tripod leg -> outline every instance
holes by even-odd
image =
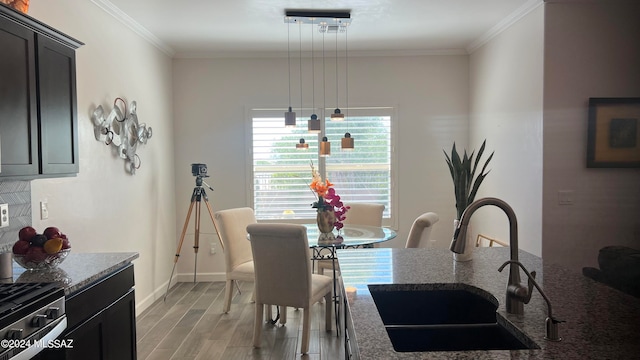
[[[201,212],[201,203],[199,200],[196,208],[195,223],[194,244],[193,249],[194,247],[194,253],[195,257],[194,262],[194,272],[193,276],[194,280],[194,283],[196,283],[197,258],[199,247],[200,222]]]
[[[173,269],[169,278],[168,284],[163,301],[166,301],[166,297],[167,297],[171,282],[173,276],[183,243],[187,228],[189,221],[195,202],[195,198],[193,198],[190,204],[182,231],[179,242],[174,259]]]

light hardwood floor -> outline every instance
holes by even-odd
[[[302,310],[288,308],[286,326],[263,323],[262,347],[258,349],[253,348],[252,343],[254,316],[254,304],[252,300],[253,282],[240,284],[241,294],[236,291],[229,314],[222,314],[224,291],[224,282],[206,282],[192,283],[179,283],[172,288],[165,302],[161,298],[137,317],[137,351],[139,360],[151,360],[170,359],[174,360],[211,359],[233,360],[238,359],[269,359],[273,360],[294,359],[335,360],[344,359],[344,338],[336,335],[335,323],[333,321],[331,333],[324,330],[324,304],[314,304],[312,311],[312,320],[309,352],[305,356],[300,353],[300,342],[302,330]]]

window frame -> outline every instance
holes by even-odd
[[[383,218],[383,226],[398,230],[398,192],[397,188],[398,178],[398,163],[396,147],[398,132],[397,106],[371,106],[369,107],[353,107],[348,110],[343,109],[343,113],[352,115],[375,111],[377,116],[390,116],[390,147],[389,151],[390,161],[390,202],[389,216]],[[284,128],[284,110],[280,109],[264,107],[245,107],[247,156],[246,167],[246,184],[248,191],[248,201],[250,207],[255,208],[254,190],[253,141],[253,117],[282,117],[282,123]],[[304,108],[300,112],[300,108],[294,109],[298,116],[298,120],[307,118],[313,111],[322,119],[332,113],[333,109],[326,109],[318,108],[314,111],[310,108]],[[326,174],[325,158],[318,157],[319,163],[314,165],[321,174]],[[288,223],[304,224],[313,223],[315,219],[305,219],[286,219]],[[329,139],[333,142],[331,152],[341,151],[339,139]],[[257,219],[261,222],[282,222],[284,219]],[[325,123],[321,122],[321,133],[317,135],[319,140],[325,133]],[[357,136],[355,142],[355,147],[359,146]],[[309,134],[305,139],[314,135]]]

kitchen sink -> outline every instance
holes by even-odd
[[[497,314],[498,301],[493,295],[479,288],[464,284],[386,284],[368,286],[389,337],[395,350],[401,352],[426,351],[504,350],[531,349],[540,348],[530,338],[516,328],[507,324],[506,320]]]

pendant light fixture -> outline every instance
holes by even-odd
[[[285,127],[296,127],[296,113],[292,111],[291,102],[291,76],[290,53],[290,26],[288,23],[287,27],[288,43],[287,42],[288,56],[288,78],[289,98],[289,102],[288,111],[284,113],[285,121]]]
[[[348,42],[347,35],[348,27],[345,27],[345,74],[346,88],[345,86],[346,92],[346,103],[347,119],[348,117],[349,108],[348,97]],[[347,131],[341,141],[341,149],[346,151],[350,151],[354,150],[354,140],[349,132],[348,121],[347,123]]]
[[[313,22],[314,19],[312,19],[311,36],[311,51],[312,73],[312,114],[308,122],[308,133],[321,133],[321,123],[317,116],[315,112],[315,73],[314,50],[314,40],[313,33],[314,35]]]
[[[339,93],[338,88],[339,90],[338,82],[339,78],[338,73],[338,32],[336,29],[336,36],[335,53],[336,67],[335,65],[336,73],[336,108],[330,117],[332,121],[343,121],[344,119],[344,114],[342,114],[340,108],[339,110],[338,101],[339,97],[338,95]]]
[[[299,150],[308,150],[309,146],[309,144],[305,142],[304,138],[300,138],[299,143],[296,144],[296,149]]]
[[[349,11],[331,10],[285,10],[285,22],[289,23],[308,24],[312,24],[312,34],[311,38],[312,44],[311,50],[312,62],[312,89],[313,93],[312,100],[312,114],[308,122],[308,131],[319,133],[322,131],[322,124],[315,113],[315,62],[313,38],[313,25],[318,24],[320,32],[336,32],[336,108],[334,112],[331,116],[331,120],[344,120],[344,116],[338,107],[337,100],[339,99],[338,92],[338,44],[337,33],[344,31],[351,21],[351,17]],[[330,155],[330,143],[327,137],[323,133],[322,140],[319,144],[319,156],[325,157]],[[301,40],[302,36],[300,31],[300,103],[301,101],[300,111],[302,117],[302,47]],[[325,94],[323,95],[324,109],[326,109],[326,98],[324,59],[324,36],[323,39],[323,90]],[[296,146],[297,149],[308,149],[308,145],[302,137]],[[343,142],[348,141],[343,139]]]
[[[330,156],[331,150],[331,143],[329,142],[327,136],[323,137],[321,142],[320,143],[320,155],[321,157],[325,157]]]

